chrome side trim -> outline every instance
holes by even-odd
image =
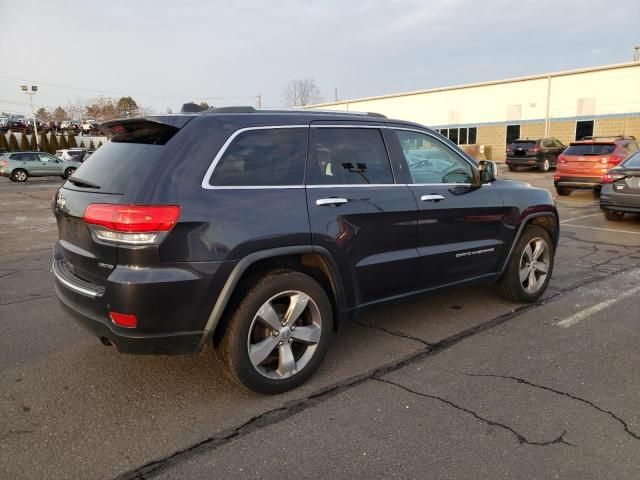
[[[68,288],[78,293],[94,298],[100,295],[99,291],[89,289],[85,287],[82,287],[72,283],[64,278],[62,276],[59,272],[55,260],[52,265],[52,271],[54,274],[55,278]]]
[[[374,187],[407,187],[407,184],[327,184],[325,185],[308,185],[305,187],[309,189],[330,188],[351,188]]]
[[[241,128],[232,133],[215,156],[207,170],[203,178],[201,185],[202,188],[207,190],[224,188],[225,189],[247,189],[258,188],[262,189],[267,188],[292,188],[290,187],[273,186],[271,187],[260,186],[252,187],[218,187],[210,185],[210,181],[214,171],[221,158],[229,146],[237,136],[247,131],[258,130],[283,129],[290,128],[309,128],[309,125],[277,125],[275,126],[260,126]],[[304,185],[300,185],[296,188],[304,188]]]

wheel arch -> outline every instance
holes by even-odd
[[[233,306],[234,295],[242,288],[242,282],[268,271],[281,270],[293,270],[302,272],[310,276],[324,288],[332,304],[335,319],[334,328],[338,327],[343,319],[347,301],[342,279],[335,261],[327,250],[321,247],[309,245],[276,248],[252,253],[240,260],[229,276],[215,304],[207,321],[199,348],[201,349],[208,342],[224,333],[228,310]]]
[[[559,239],[560,228],[559,227],[559,219],[557,213],[552,211],[533,213],[526,216],[520,223],[519,227],[509,251],[503,263],[499,273],[502,275],[507,267],[516,245],[520,238],[526,226],[531,225],[536,225],[545,229],[550,235],[554,245],[554,249],[557,247]]]

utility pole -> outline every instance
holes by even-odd
[[[21,85],[21,90],[29,96],[29,100],[32,113],[34,132],[36,143],[36,147],[37,145],[39,151],[37,126],[35,113],[33,101],[33,96],[38,92],[38,86],[34,85],[31,86],[31,92],[27,85]]]
[[[261,96],[260,94],[258,95],[257,96],[257,108],[261,108],[262,107],[262,103]]]
[[[635,46],[634,49],[634,61],[640,61],[640,46]]]
[[[336,86],[334,89],[334,96],[335,102],[338,102],[339,101],[338,96],[338,90]]]

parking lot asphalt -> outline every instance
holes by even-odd
[[[20,185],[0,179],[0,327],[0,478],[271,478],[280,476],[354,478],[640,478],[640,381],[638,344],[640,339],[640,216],[630,216],[621,222],[605,221],[591,192],[579,192],[557,199],[563,227],[552,282],[540,303],[524,306],[502,300],[490,286],[457,287],[411,300],[369,309],[339,332],[322,367],[308,383],[293,392],[271,397],[253,395],[230,384],[219,372],[211,350],[192,357],[128,357],[102,345],[68,318],[54,298],[49,268],[56,229],[48,204],[60,181],[36,179]],[[501,175],[552,189],[552,173],[507,172],[501,167]]]

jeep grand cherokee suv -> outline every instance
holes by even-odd
[[[316,370],[330,344],[333,331],[363,307],[447,286],[479,281],[496,281],[501,293],[515,301],[532,302],[542,294],[550,280],[559,231],[558,215],[550,192],[520,182],[495,179],[495,163],[477,164],[449,141],[424,126],[369,114],[257,110],[237,107],[182,115],[152,116],[107,122],[102,128],[112,139],[81,165],[56,194],[52,202],[59,233],[52,267],[58,299],[88,329],[121,352],[157,354],[193,353],[212,345],[232,379],[263,394],[281,392],[301,384]]]

